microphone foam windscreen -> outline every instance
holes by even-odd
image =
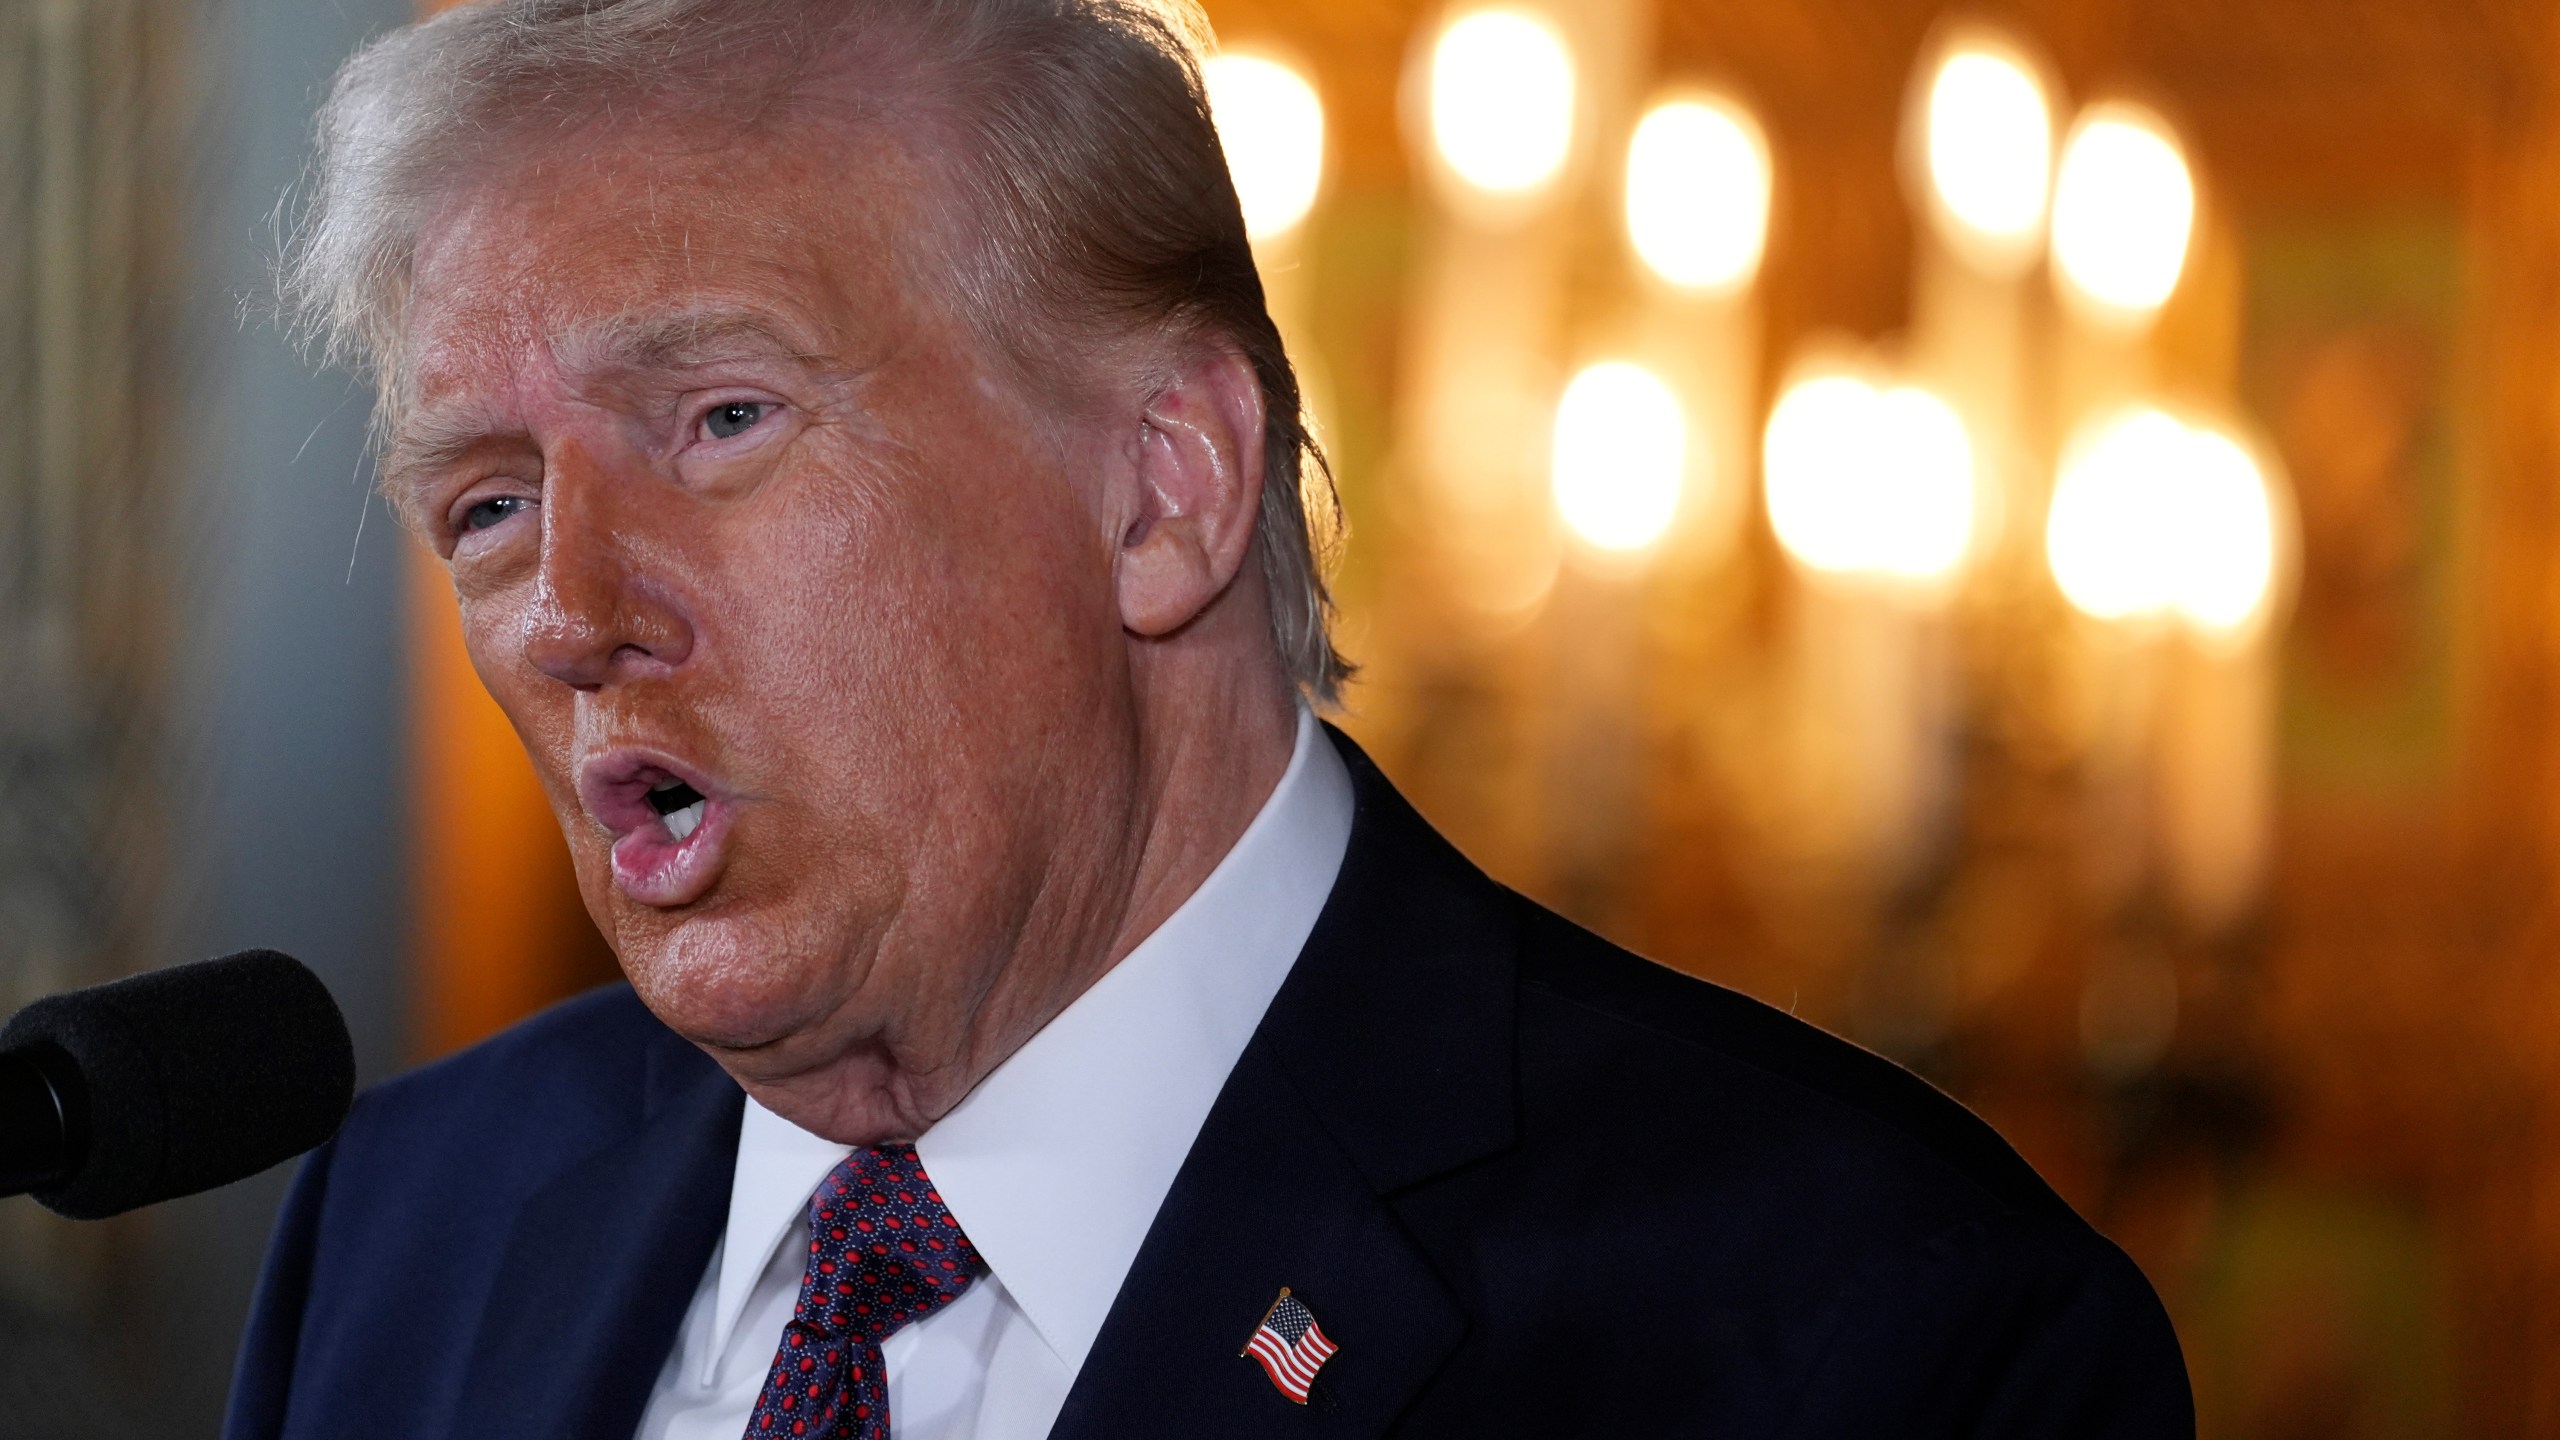
[[[85,1155],[68,1179],[34,1192],[36,1200],[67,1217],[94,1219],[239,1180],[319,1145],[334,1133],[352,1101],[354,1056],[343,1018],[323,982],[300,962],[272,950],[254,950],[141,975],[33,1002],[0,1029],[0,1053],[49,1044],[68,1056],[81,1076],[88,1141]]]

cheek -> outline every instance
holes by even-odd
[[[536,740],[566,741],[560,729],[568,713],[566,688],[548,680],[529,665],[524,654],[522,608],[507,591],[491,595],[464,594],[459,600],[458,611],[465,652],[482,687],[509,717],[539,765],[546,757],[536,746]]]
[[[1080,504],[1061,477],[1032,470],[1023,456],[963,453],[943,456],[928,470],[863,482],[812,483],[789,512],[759,517],[736,588],[756,587],[764,603],[722,607],[752,618],[733,638],[788,734],[832,733],[860,743],[816,759],[841,766],[867,752],[912,746],[962,764],[981,762],[974,743],[1034,723],[1055,704],[1080,705],[1109,666],[1102,653],[1119,641],[1107,561]]]
[[[459,609],[464,650],[481,687],[511,727],[574,851],[582,850],[581,838],[593,838],[577,805],[571,771],[575,746],[575,717],[572,691],[533,669],[523,656],[521,615],[500,598],[463,597]],[[474,728],[486,712],[452,718],[448,723]],[[474,711],[480,710],[468,687],[455,687],[452,693],[472,698]]]

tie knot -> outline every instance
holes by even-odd
[[[983,1261],[949,1212],[910,1144],[856,1149],[823,1180],[812,1199],[810,1258],[797,1318],[838,1335],[874,1342],[952,1301],[985,1269]]]

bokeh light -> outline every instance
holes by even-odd
[[[2178,473],[2185,459],[2187,431],[2173,416],[2147,406],[2097,421],[2076,435],[2065,450],[2049,510],[2046,541],[2049,568],[2067,600],[2084,614],[2100,620],[2119,620],[2158,613],[2169,603],[2171,581],[2162,557],[2177,544],[2170,526],[2173,506],[2162,503],[2168,477]]]
[[[1940,227],[1967,256],[1997,273],[2016,273],[2034,261],[2052,185],[2053,147],[2050,107],[2043,83],[2025,57],[1986,38],[1953,47],[1944,54],[1930,83],[1924,113],[1926,166]]]
[[[1325,169],[1325,110],[1315,87],[1297,70],[1274,59],[1230,51],[1209,58],[1204,65],[1204,82],[1250,237],[1258,242],[1284,235],[1305,221],[1319,193]]]
[[[1773,409],[1764,437],[1764,482],[1772,526],[1782,545],[1795,560],[1818,572],[1918,582],[1942,581],[1960,569],[1972,541],[1975,507],[1973,449],[1958,414],[1939,396],[1915,386],[1881,387],[1851,372],[1810,375],[1789,388]]]
[[[1441,33],[1433,49],[1429,73],[1429,115],[1432,140],[1439,156],[1466,184],[1500,195],[1522,195],[1548,185],[1562,172],[1572,145],[1577,84],[1572,55],[1562,36],[1547,21],[1521,10],[1495,8],[1472,11],[1455,19]]]
[[[1667,384],[1650,370],[1622,361],[1606,361],[1584,368],[1567,386],[1556,410],[1552,455],[1552,487],[1559,514],[1574,534],[1600,550],[1633,551],[1650,545],[1663,535],[1677,510],[1688,449],[1687,427],[1679,400]]]
[[[1868,428],[1877,397],[1874,387],[1856,376],[1837,374],[1805,378],[1787,391],[1774,406],[1765,431],[1763,467],[1767,504],[1773,530],[1789,555],[1819,572],[1846,573],[1863,568],[1872,546],[1860,519],[1862,490],[1872,466]]]
[[[2052,246],[2057,282],[2081,308],[2111,319],[2140,320],[2158,309],[2169,297],[2182,273],[2195,219],[2196,191],[2182,147],[2163,119],[2147,108],[2120,101],[2092,105],[2080,118],[2064,148],[2053,200]]]
[[[1677,287],[1715,293],[1732,292],[1749,284],[1759,268],[1766,240],[1772,184],[1771,162],[1765,138],[1751,113],[1724,96],[1702,96],[1659,103],[1641,119],[1629,144],[1624,213],[1631,244],[1654,274]]]
[[[1878,536],[1876,568],[1881,573],[1912,581],[1937,581],[1953,575],[1966,558],[1974,530],[1976,508],[1973,448],[1962,420],[1945,398],[1917,386],[1900,386],[1881,393],[1878,420],[1881,472],[1888,477],[1881,507],[1887,517]]]
[[[2249,628],[2264,611],[2273,592],[2278,555],[2275,514],[2270,487],[2255,457],[2232,436],[2200,429],[2192,435],[2193,453],[2185,499],[2190,533],[2181,554],[2176,606],[2192,624],[2211,634],[2236,634]]]
[[[2176,616],[2210,637],[2244,633],[2265,613],[2273,591],[2278,556],[2275,507],[2267,477],[2249,450],[2225,432],[2195,427],[2156,407],[2140,406],[2100,418],[2081,429],[2065,450],[2047,526],[2047,556],[2056,583],[2073,606],[2093,618],[2112,621]]]

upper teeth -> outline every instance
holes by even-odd
[[[663,817],[664,824],[675,841],[682,842],[702,823],[707,807],[707,800],[697,800],[683,808],[669,813]]]

